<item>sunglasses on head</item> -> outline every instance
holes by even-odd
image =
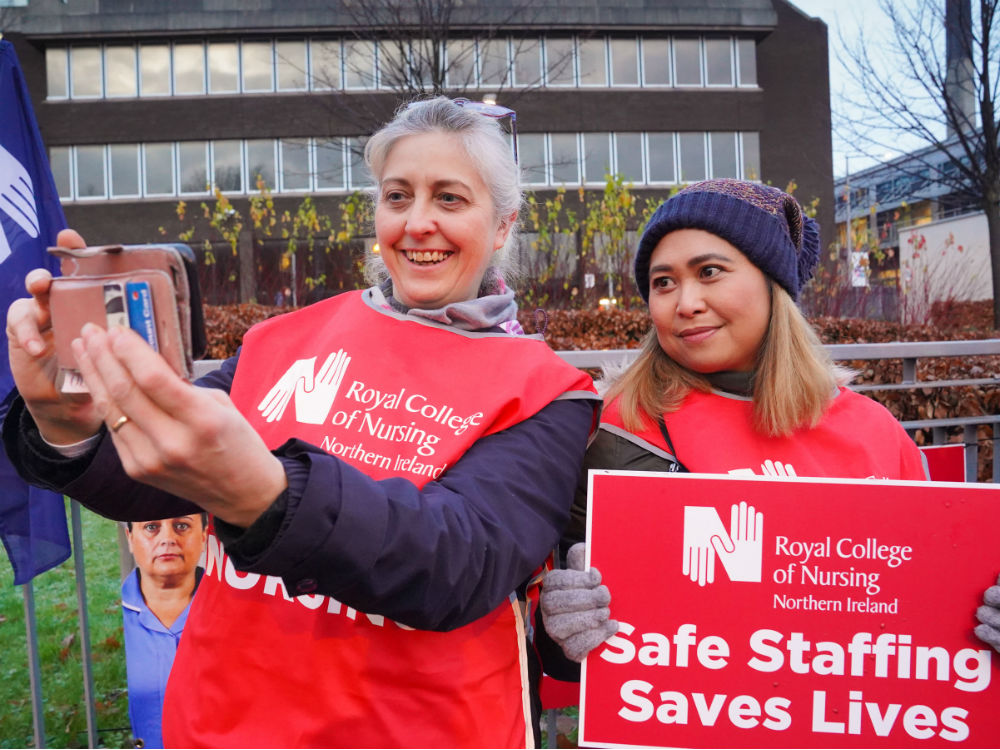
[[[514,160],[518,164],[517,130],[515,110],[493,103],[478,101],[473,101],[463,97],[458,97],[450,101],[461,107],[491,118],[499,120],[509,117]],[[422,104],[424,101],[410,102],[407,108]]]

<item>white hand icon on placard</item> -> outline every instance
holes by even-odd
[[[763,539],[763,514],[742,500],[739,505],[733,505],[731,511],[730,535],[719,535],[712,538],[712,544],[731,581],[759,582],[761,578]]]
[[[714,507],[685,506],[684,517],[683,558],[682,573],[701,586],[714,582],[715,572],[715,556],[717,555],[731,581],[756,582],[761,580],[763,540],[763,514],[744,502],[732,505],[730,529],[727,533]]]
[[[712,539],[720,535],[726,535],[726,531],[713,507],[685,506],[684,514],[683,559],[682,570],[683,574],[689,576],[691,580],[702,586],[714,582],[714,571],[715,557]]]

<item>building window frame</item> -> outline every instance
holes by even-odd
[[[69,56],[69,49],[65,46],[52,46],[45,49],[46,79],[46,100],[63,101],[71,98]],[[64,93],[60,94],[53,94],[51,86],[56,67],[61,67],[60,79]],[[60,60],[53,60],[58,56]]]
[[[575,39],[574,52],[577,72],[576,79],[576,87],[584,89],[609,88],[612,73],[609,69],[609,60],[610,54],[608,38],[604,35],[585,38],[578,37]],[[580,46],[588,42],[599,42],[601,47],[601,63],[603,80],[596,83],[583,83],[583,57]]]
[[[104,98],[104,64],[103,45],[97,44],[75,44],[69,46],[69,73],[68,86],[69,98],[75,100],[95,100]],[[74,56],[77,51],[81,52],[90,50],[96,52],[96,56],[98,68],[95,78],[97,82],[98,92],[94,94],[77,93],[77,79],[81,79],[81,87],[86,77],[78,75],[79,63],[74,66]]]

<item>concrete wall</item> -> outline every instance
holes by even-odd
[[[933,301],[972,301],[992,298],[988,232],[985,214],[977,213],[906,228],[899,230],[900,250],[900,290],[904,321],[913,322],[920,321]]]

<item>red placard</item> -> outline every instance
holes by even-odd
[[[618,634],[590,653],[583,667],[580,744],[590,746],[773,747],[995,747],[1000,739],[998,654],[971,633],[984,588],[996,581],[1000,558],[995,532],[1000,526],[1000,487],[969,484],[731,477],[714,475],[591,472],[588,553],[612,592],[611,615],[622,624]]]
[[[948,445],[921,446],[920,450],[927,464],[930,480],[935,481],[960,482],[965,481],[965,444],[946,444]]]

